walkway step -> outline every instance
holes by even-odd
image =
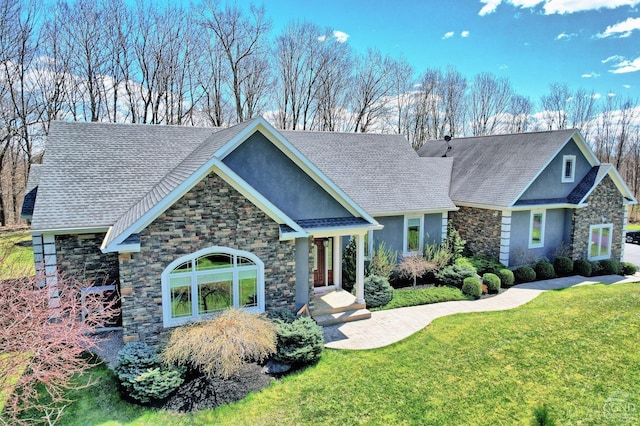
[[[350,311],[354,311],[363,309],[367,308],[365,303],[354,303],[356,302],[350,304],[341,306],[321,306],[320,304],[316,304],[312,309],[312,315],[314,318],[325,315],[345,312]]]
[[[353,310],[348,310],[344,312],[329,313],[321,315],[314,315],[314,318],[319,326],[324,326],[355,321],[371,318],[371,312],[366,309],[355,309]]]

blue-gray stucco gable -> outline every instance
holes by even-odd
[[[560,151],[527,189],[523,194],[518,201],[565,199],[592,168],[592,166],[583,154],[574,140],[570,140]],[[575,156],[576,160],[574,165],[575,169],[575,177],[573,182],[563,183],[562,178],[564,163],[563,157],[569,155]]]
[[[328,193],[306,173],[260,132],[256,132],[223,159],[224,163],[255,189],[293,220],[351,217],[351,213],[344,208],[332,195]]]

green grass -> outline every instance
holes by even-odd
[[[441,318],[422,331],[394,345],[370,351],[346,351],[326,350],[318,364],[284,379],[238,403],[189,415],[177,415],[130,405],[117,399],[114,381],[105,369],[94,370],[106,377],[100,386],[77,394],[80,400],[68,408],[68,415],[60,424],[126,425],[221,424],[245,425],[292,424],[337,425],[354,424],[422,424],[439,425],[530,424],[534,417],[534,410],[545,405],[551,419],[558,424],[620,424],[620,417],[607,417],[603,407],[608,397],[624,395],[627,407],[636,407],[634,424],[640,417],[640,352],[638,346],[640,323],[640,285],[635,284],[585,286],[545,293],[526,305],[510,311],[462,314]]]
[[[640,230],[640,223],[628,223],[627,226],[627,230],[630,231],[636,231]]]
[[[463,295],[460,289],[446,286],[439,286],[441,287],[413,288],[394,290],[393,295],[393,299],[385,306],[369,309],[372,311],[376,311],[392,309],[402,307],[430,304],[448,301],[469,300],[467,296]]]
[[[33,251],[30,244],[26,246],[18,245],[18,243],[31,242],[31,237],[29,231],[0,232],[0,279],[17,278],[24,276],[32,275],[35,273]]]

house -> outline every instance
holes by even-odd
[[[426,244],[440,243],[446,235],[448,220],[452,220],[476,252],[494,254],[512,266],[520,248],[532,255],[552,255],[559,245],[568,244],[574,257],[621,257],[627,205],[636,201],[613,167],[599,163],[577,131],[553,132],[472,139],[432,142],[417,154],[404,137],[393,135],[291,131],[278,131],[261,117],[225,129],[127,124],[53,122],[42,166],[33,167],[23,213],[31,222],[36,267],[49,285],[56,286],[56,271],[94,280],[93,293],[120,294],[124,341],[143,340],[154,345],[164,340],[170,328],[234,307],[258,313],[279,308],[297,309],[308,304],[316,293],[340,288],[342,256],[345,244],[353,235],[357,244],[357,268],[354,305],[364,306],[364,264],[378,241],[405,255],[421,252]]]
[[[574,259],[623,259],[627,217],[627,206],[637,201],[612,164],[600,163],[577,129],[541,132],[464,138],[426,143],[417,153],[423,157],[445,157],[454,159],[450,195],[459,210],[451,214],[450,218],[472,252],[494,256],[506,265],[518,265],[544,257],[552,260],[559,254],[567,255]]]

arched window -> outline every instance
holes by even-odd
[[[171,263],[162,274],[163,323],[165,327],[180,325],[198,319],[210,317],[221,311],[230,308],[242,309],[252,312],[264,312],[264,264],[260,259],[251,253],[223,247],[211,247],[180,258]]]

